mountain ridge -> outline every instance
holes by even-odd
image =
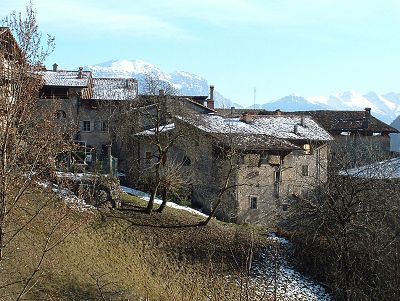
[[[363,95],[351,90],[338,93],[328,96],[305,97],[294,94],[291,94],[274,101],[267,102],[255,107],[270,110],[280,109],[284,111],[297,111],[320,110],[363,110],[366,108],[370,108],[373,115],[388,124],[389,124],[400,115],[400,93],[390,92],[386,94],[379,94],[373,91],[371,91]],[[254,108],[252,106],[247,108]]]
[[[276,100],[250,106],[246,107],[252,109],[254,108],[272,110],[280,109],[284,111],[330,110],[363,110],[367,107],[371,108],[372,114],[376,117],[389,124],[400,115],[400,93],[392,92],[381,94],[371,91],[363,95],[349,89],[348,91],[340,92],[327,96],[318,96],[306,97],[295,94],[291,94]],[[93,65],[86,66],[85,69],[92,71],[94,77],[134,77],[142,84],[145,80],[145,73],[153,73],[161,80],[170,84],[178,90],[180,94],[189,96],[196,95],[209,96],[209,82],[204,77],[185,71],[179,70],[168,73],[162,70],[155,65],[142,60],[116,59]],[[236,103],[225,97],[216,89],[214,95],[216,108],[245,108],[240,104]],[[139,85],[139,89],[143,85]]]
[[[142,85],[140,83],[144,83],[146,74],[151,73],[161,80],[171,85],[178,90],[180,94],[190,96],[200,95],[209,96],[209,83],[204,77],[185,71],[177,70],[170,73],[162,71],[160,68],[150,63],[140,60],[113,60],[93,65],[89,65],[83,68],[92,72],[94,77],[134,77],[139,81],[139,92]],[[217,107],[229,108],[233,106],[238,107],[242,107],[240,104],[234,103],[229,99],[225,97],[216,89],[214,93],[215,105]]]

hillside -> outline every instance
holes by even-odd
[[[139,210],[143,205],[142,201],[130,196],[124,195],[124,210],[113,211],[107,210],[96,210],[81,212],[75,210],[71,211],[60,200],[45,210],[40,219],[34,220],[15,243],[7,249],[7,258],[3,261],[0,283],[15,283],[9,286],[0,287],[0,295],[15,294],[22,288],[17,281],[30,276],[40,258],[44,243],[58,217],[66,215],[53,237],[55,242],[71,229],[80,226],[69,235],[67,239],[49,253],[35,278],[34,285],[26,296],[30,299],[61,300],[142,300],[206,300],[209,294],[215,294],[215,300],[226,300],[224,290],[227,285],[231,287],[232,294],[236,293],[235,287],[220,276],[226,273],[233,275],[240,272],[250,246],[253,228],[215,222],[206,227],[198,227],[200,217],[177,210],[167,208],[165,213],[148,216]],[[52,193],[33,191],[24,201],[25,210],[34,211],[37,198],[52,198]],[[260,240],[256,239],[254,251],[260,246]]]

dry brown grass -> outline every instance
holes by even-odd
[[[252,232],[258,237],[257,228],[233,225],[214,221],[206,227],[197,225],[203,218],[183,211],[167,208],[163,214],[154,213],[150,216],[141,211],[145,204],[133,197],[124,196],[125,201],[130,203],[123,210],[113,211],[98,211],[94,213],[78,213],[72,210],[57,232],[59,236],[79,224],[79,228],[48,255],[35,284],[28,295],[31,299],[60,300],[225,300],[237,300],[237,287],[230,284],[223,275],[241,273],[251,241]],[[8,250],[9,258],[4,261],[2,283],[16,279],[21,279],[33,269],[40,253],[41,246],[54,220],[69,210],[58,200],[42,214]],[[25,203],[27,207],[35,206],[37,199],[51,196],[44,193],[35,193],[28,196]],[[7,293],[13,294],[21,288],[18,284],[0,290],[1,295],[5,301]],[[257,238],[255,244],[256,248],[262,244]]]

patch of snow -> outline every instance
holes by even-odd
[[[320,301],[333,301],[333,298],[327,293],[323,287],[298,272],[289,264],[288,260],[292,246],[291,241],[273,234],[268,237],[269,245],[261,254],[260,258],[254,262],[251,270],[250,281],[256,289],[259,295],[267,294],[272,297],[276,292],[276,301],[295,301],[299,300]]]
[[[95,178],[99,177],[99,174],[89,173],[90,172],[83,173],[79,173],[65,172],[57,171],[56,174],[57,178],[65,178],[73,180],[92,180]],[[107,177],[108,175],[104,174],[106,175],[102,175],[102,176]]]
[[[124,186],[120,186],[121,190],[126,193],[140,198],[141,199],[148,202],[150,200],[150,196],[148,193],[128,187]],[[183,210],[189,212],[193,214],[199,215],[204,217],[208,217],[207,215],[199,211],[192,208],[186,206],[182,206],[172,202],[167,202],[166,206],[179,210]],[[159,206],[162,202],[162,200],[155,197],[154,202],[155,204],[159,204]]]
[[[158,128],[159,133],[162,133],[176,129],[175,128],[175,124],[173,123],[165,125],[159,127],[159,130]],[[156,131],[156,128],[152,128],[135,134],[135,136],[148,136],[155,135]]]
[[[89,212],[95,209],[95,207],[86,203],[85,200],[82,199],[78,197],[70,190],[65,188],[61,188],[61,187],[53,183],[47,182],[39,182],[38,185],[47,189],[51,188],[51,190],[55,193],[66,203],[69,208],[74,209],[80,212]]]

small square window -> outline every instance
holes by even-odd
[[[250,196],[250,209],[257,209],[258,203],[257,205],[258,201],[258,197],[256,196]]]
[[[90,121],[83,121],[83,131],[86,132],[90,132],[91,130],[91,125]]]
[[[101,131],[103,132],[107,132],[108,130],[108,121],[101,121]]]
[[[65,111],[60,110],[58,111],[57,111],[56,115],[57,119],[65,119],[66,117],[66,115]]]
[[[288,211],[288,204],[282,204],[282,211]]]
[[[302,165],[302,176],[309,176],[309,166],[307,165]]]
[[[303,153],[307,155],[308,155],[312,154],[311,145],[309,144],[304,144],[303,147]]]
[[[148,151],[145,153],[146,159],[146,164],[149,165],[150,165],[152,157],[152,152]]]
[[[182,165],[185,166],[189,166],[191,165],[191,161],[189,157],[188,156],[184,156],[183,159]]]

